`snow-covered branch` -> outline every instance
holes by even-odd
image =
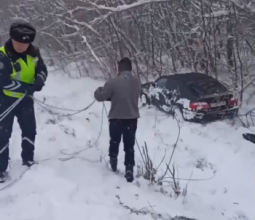
[[[71,1],[61,0],[24,0],[18,4],[14,4],[14,0],[8,0],[12,2],[7,10],[12,16],[5,15],[5,11],[0,11],[1,25],[0,40],[3,42],[11,22],[15,19],[30,21],[37,27],[38,31],[37,43],[58,57],[63,58],[60,62],[62,66],[72,62],[81,62],[85,59],[91,65],[102,70],[108,76],[116,74],[116,61],[125,55],[132,58],[134,65],[134,72],[144,80],[161,75],[177,72],[183,69],[202,72],[222,78],[222,72],[229,72],[227,81],[232,83],[235,88],[241,85],[240,81],[244,80],[243,86],[247,84],[246,77],[250,75],[250,61],[254,55],[254,42],[255,27],[253,23],[254,19],[254,5],[250,0],[249,3],[239,0],[217,0],[213,1],[205,0],[182,1],[178,0],[134,0],[130,1],[116,0],[75,0]],[[239,92],[244,89],[238,88]]]
[[[157,3],[168,2],[171,0],[137,0],[139,1],[129,4],[120,5],[116,7],[109,7],[102,5],[97,5],[96,3],[90,2],[88,3],[90,4],[97,8],[98,9],[106,10],[114,12],[120,12],[124,11],[129,10],[136,7],[141,6],[148,4]]]

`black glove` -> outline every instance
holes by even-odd
[[[34,91],[41,91],[44,85],[45,85],[44,82],[41,77],[37,77],[34,82],[34,87],[33,85]]]
[[[27,87],[26,94],[28,96],[33,96],[34,92],[35,92],[34,85],[30,85]]]

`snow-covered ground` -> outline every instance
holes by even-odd
[[[255,149],[253,144],[246,141],[242,138],[242,133],[250,131],[236,125],[231,125],[225,121],[212,123],[205,126],[185,122],[181,125],[180,136],[172,162],[175,166],[177,175],[180,179],[180,189],[182,193],[187,185],[187,194],[176,198],[172,189],[172,181],[169,177],[163,186],[149,185],[147,180],[141,177],[136,179],[132,184],[126,182],[124,178],[111,172],[106,166],[109,139],[107,118],[104,112],[102,131],[99,137],[102,121],[102,103],[95,103],[92,107],[85,111],[71,117],[54,116],[36,104],[38,133],[36,143],[36,158],[39,162],[39,165],[26,172],[22,178],[12,186],[0,192],[0,220],[7,220],[117,220],[129,220],[170,219],[175,216],[184,216],[201,220],[230,220],[235,219],[254,220],[255,189],[254,185],[255,169]],[[158,169],[157,176],[162,174],[170,157],[179,132],[177,122],[172,118],[152,108],[142,108],[139,123],[137,137],[140,147],[147,143],[149,153],[155,167],[159,165],[166,152],[165,160]],[[104,83],[88,79],[70,79],[59,74],[55,76],[52,72],[42,93],[36,94],[36,98],[40,100],[46,99],[45,103],[60,107],[72,109],[81,109],[92,103],[94,90]],[[20,131],[17,123],[15,123],[11,143],[11,161],[20,160]],[[60,152],[64,149],[71,153],[79,150],[86,149],[74,159],[63,161],[58,159],[68,157]],[[124,172],[122,144],[119,159],[119,168]],[[139,165],[142,161],[138,150],[136,147],[136,160]],[[67,114],[72,112],[49,108],[53,111]],[[109,111],[109,102],[105,106]],[[134,213],[136,209],[140,214]]]

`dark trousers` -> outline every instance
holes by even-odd
[[[137,119],[111,119],[109,120],[110,124],[111,125],[109,125],[110,137],[109,157],[113,159],[117,159],[119,151],[119,145],[121,141],[122,136],[123,137],[123,141],[125,154],[125,163],[124,161],[125,166],[135,166],[134,153],[135,138],[137,127]]]
[[[22,131],[22,145],[21,143],[22,151],[21,156],[24,161],[28,161],[33,160],[34,154],[34,144],[36,133],[36,123],[34,109],[33,100],[29,97],[25,97],[0,123],[0,172],[5,172],[8,166],[9,154],[9,140],[11,136],[14,119],[15,115]],[[1,104],[0,109],[0,114],[10,107],[17,99],[9,97],[0,97]]]

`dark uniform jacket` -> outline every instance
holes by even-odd
[[[4,53],[0,52],[0,96],[2,93],[3,89],[7,89],[18,93],[25,93],[32,89],[31,88],[32,86],[34,91],[40,91],[44,85],[48,75],[47,69],[42,58],[40,54],[39,49],[31,44],[30,45],[28,49],[25,53],[17,53],[13,48],[11,40],[8,40],[4,45],[7,56]],[[13,73],[13,69],[11,62],[15,64],[14,67],[17,73],[21,70],[21,69],[19,65],[16,61],[21,58],[22,59],[26,62],[26,58],[28,54],[34,58],[38,58],[38,61],[35,70],[35,76],[34,83],[32,84],[25,83],[18,80],[15,80],[11,78],[11,74]]]

